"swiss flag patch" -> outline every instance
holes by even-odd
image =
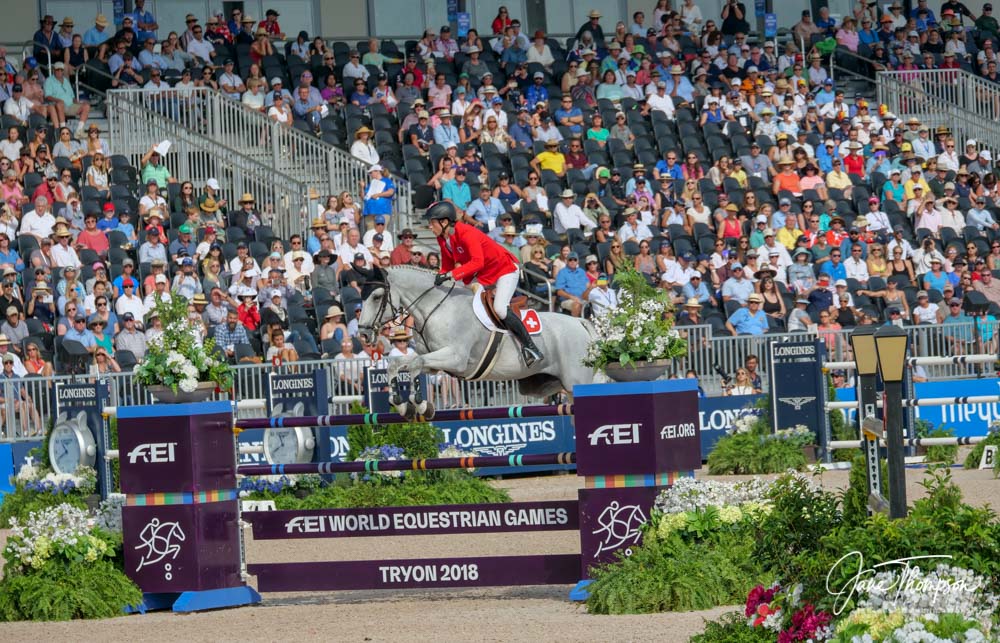
[[[522,322],[530,335],[539,335],[542,331],[542,326],[537,313],[534,309],[522,309],[520,312]]]

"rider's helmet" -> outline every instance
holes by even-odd
[[[457,217],[457,211],[455,207],[452,203],[445,201],[440,201],[433,204],[426,210],[425,217],[430,220],[440,220],[445,219],[455,223]]]

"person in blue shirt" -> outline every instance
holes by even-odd
[[[108,30],[109,20],[103,14],[99,14],[95,19],[95,26],[84,33],[83,38],[83,44],[87,47],[95,47],[107,41],[113,36],[112,32]]]
[[[85,315],[78,312],[73,319],[73,325],[63,336],[64,340],[69,340],[78,342],[86,348],[89,352],[93,353],[97,346],[95,336],[87,327],[87,319]]]
[[[579,255],[575,252],[571,252],[567,257],[567,265],[556,274],[555,288],[560,307],[564,311],[570,312],[574,316],[579,318],[582,314],[585,296],[590,286],[586,271],[579,266]]]
[[[484,184],[480,187],[480,198],[471,202],[466,210],[466,216],[474,219],[476,227],[485,232],[490,230],[490,222],[497,222],[499,216],[505,212],[505,208],[499,199],[492,197],[491,190],[488,185]]]
[[[875,31],[871,28],[872,24],[870,17],[866,15],[861,21],[861,27],[858,32],[859,42],[868,46],[868,47],[872,47],[875,43],[879,42],[879,38]]]
[[[517,147],[532,150],[534,137],[534,129],[531,124],[530,119],[530,113],[527,106],[521,106],[518,111],[517,120],[509,127],[508,132]]]
[[[767,315],[760,309],[763,299],[760,294],[754,293],[748,299],[747,307],[736,310],[729,318],[726,323],[727,329],[734,335],[761,335],[767,332],[769,327]]]
[[[703,305],[710,305],[714,308],[716,303],[707,286],[703,283],[702,276],[700,272],[695,271],[689,278],[689,282],[682,287],[682,292],[683,296],[687,301],[693,298]]]
[[[835,248],[830,254],[830,261],[824,262],[820,270],[820,274],[824,274],[829,276],[834,281],[847,278],[846,269],[842,261],[842,252],[840,248]]]
[[[817,105],[824,105],[833,101],[836,97],[838,93],[842,94],[844,92],[834,92],[833,87],[833,80],[828,78],[824,82],[823,87],[815,95],[814,100]]]
[[[466,181],[466,171],[462,166],[455,170],[455,179],[445,182],[442,188],[442,199],[450,202],[459,210],[461,214],[464,214],[472,199],[471,195],[471,191]]]
[[[321,100],[315,99],[311,94],[308,87],[304,85],[300,85],[297,91],[297,95],[292,105],[293,112],[297,120],[302,120],[309,123],[317,134],[320,132],[320,122],[322,118],[322,112],[324,105]]]
[[[448,110],[444,110],[439,115],[441,120],[439,125],[433,128],[434,142],[446,148],[449,143],[453,143],[457,146],[461,144],[458,130],[451,121],[451,115]]]
[[[125,14],[131,16],[137,32],[136,40],[144,43],[146,39],[151,38],[156,39],[157,35],[156,32],[158,25],[152,13],[145,10],[145,0],[134,0],[134,10],[129,14]]]
[[[364,197],[363,216],[368,217],[373,217],[377,215],[383,215],[387,217],[392,214],[392,204],[395,193],[395,187],[391,177],[384,173],[381,165],[376,164],[369,168],[369,182],[364,187]]]
[[[527,106],[533,106],[541,102],[548,103],[549,97],[548,91],[544,83],[545,75],[543,72],[539,71],[533,74],[533,84],[527,88],[524,94]]]
[[[683,172],[681,166],[677,161],[677,151],[672,149],[664,152],[664,158],[657,162],[654,168],[654,176],[658,179],[665,174],[675,181],[683,181]]]
[[[678,64],[674,64],[668,70],[669,76],[665,82],[667,89],[667,95],[681,97],[685,102],[694,103],[693,87],[691,83],[683,74],[683,68]]]
[[[556,122],[560,125],[568,127],[572,133],[582,133],[583,129],[582,125],[583,121],[583,116],[582,111],[571,102],[571,99],[567,101],[568,95],[563,100],[559,109],[556,110],[554,115]]]

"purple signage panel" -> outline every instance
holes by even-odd
[[[280,539],[459,534],[538,531],[577,530],[578,526],[578,503],[574,501],[552,501],[499,504],[481,504],[415,507],[243,512],[243,519],[251,523],[255,540]]]
[[[168,405],[120,408],[118,418],[119,447],[121,466],[121,488],[125,494],[207,491],[235,488],[235,437],[232,430],[231,406],[226,402],[190,405]],[[204,413],[206,405],[211,412]]]
[[[586,476],[628,474],[650,474],[700,468],[700,436],[698,412],[697,385],[693,379],[576,386],[574,390],[574,420],[575,424],[578,474]]]
[[[241,586],[237,500],[212,503],[123,507],[124,564],[126,573],[145,593],[167,593]]]
[[[257,576],[259,592],[354,590],[376,590],[422,588],[512,586],[558,584],[573,584],[579,580],[580,556],[575,554],[539,555],[429,559],[253,564],[248,565],[248,573]]]
[[[641,542],[641,526],[647,522],[656,497],[665,487],[622,487],[618,488],[579,489],[581,557],[581,573],[584,578],[590,577],[588,571],[591,566],[613,562],[619,552],[626,556],[631,555],[632,549]]]

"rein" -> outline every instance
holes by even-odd
[[[401,323],[410,315],[414,306],[425,296],[438,288],[433,285],[425,290],[408,305],[401,305],[397,308],[392,302],[391,286],[388,281],[368,282],[381,287],[386,291],[379,305],[379,309],[374,317],[380,328],[393,321]],[[421,327],[414,327],[423,342],[426,349],[430,351],[430,347],[423,333],[431,317],[445,301],[457,285],[454,280],[448,291],[426,316]],[[393,315],[387,322],[381,322],[388,307]],[[378,334],[374,326],[364,327],[371,330],[374,336]]]

